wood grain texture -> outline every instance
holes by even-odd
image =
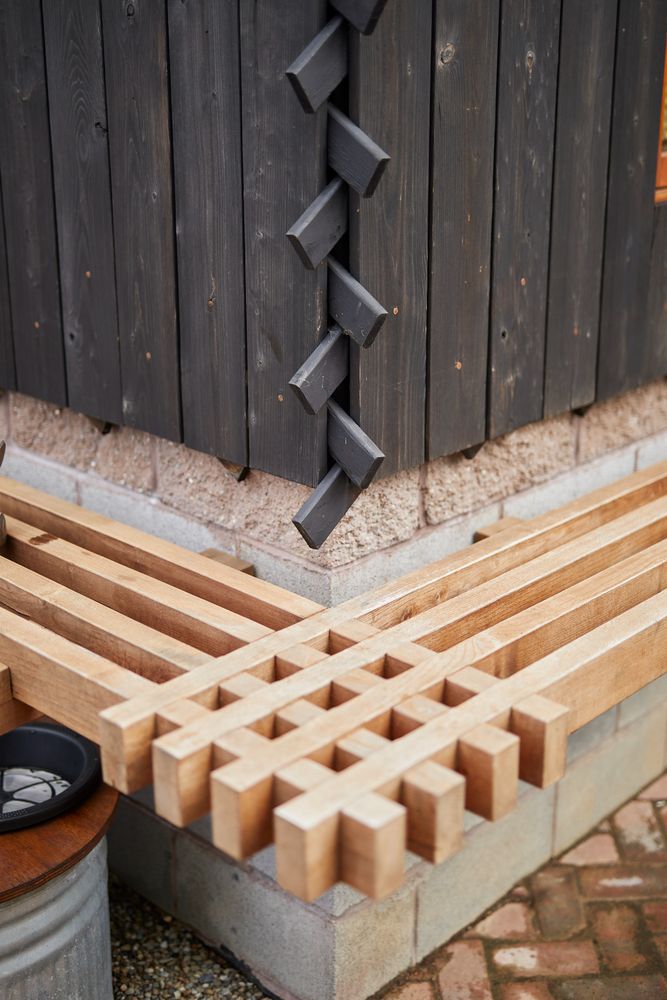
[[[44,823],[4,835],[2,840],[3,852],[3,864],[0,868],[0,904],[34,890],[68,870],[85,857],[103,837],[113,816],[118,798],[118,792],[102,784],[84,803],[62,815]]]
[[[173,202],[169,121],[166,8],[157,0],[102,0],[103,28],[111,172],[123,402],[123,422],[173,440],[181,439],[181,424],[175,279]]]
[[[490,370],[487,421],[488,435],[493,438],[541,417],[543,401],[543,371],[545,338],[552,173],[559,38],[560,0],[524,0],[503,6],[501,21],[496,146],[493,271],[491,302]]]
[[[499,13],[499,0],[437,0],[435,12],[433,107],[429,333],[427,454],[430,459],[482,442],[485,437],[487,363],[493,199],[493,177]]]
[[[43,14],[59,256],[64,341],[69,406],[88,415],[118,424],[122,421],[121,387],[108,146],[108,134],[99,6],[86,0],[56,0],[43,5]]]
[[[339,15],[330,20],[297,57],[287,69],[286,74],[306,112],[315,112],[342,81],[347,74],[348,60],[348,31],[346,23]]]
[[[375,476],[384,459],[383,453],[342,408],[331,399],[328,404],[328,446],[331,457],[341,466],[348,477],[358,488],[365,489]]]
[[[326,108],[307,116],[285,76],[285,70],[326,22],[326,4],[321,0],[297,7],[288,0],[240,0],[242,85],[248,392],[249,465],[300,482],[315,486],[327,469],[325,414],[315,417],[307,414],[288,386],[289,380],[326,333],[326,266],[313,271],[306,270],[284,234],[320,192],[326,183]]]
[[[246,465],[245,327],[239,43],[238,12],[235,5],[208,0],[185,4],[178,0],[170,0],[168,7],[170,78],[172,107],[181,382],[183,409],[183,437],[186,445]]]
[[[348,375],[349,355],[349,341],[339,326],[334,324],[326,336],[315,349],[306,361],[290,380],[290,386],[297,395],[303,405],[309,413],[315,414],[319,412],[333,393]]]
[[[350,117],[392,157],[372,198],[362,199],[350,192],[350,271],[389,312],[380,337],[369,351],[351,350],[350,413],[386,456],[381,471],[383,475],[420,463],[424,455],[428,249],[428,210],[430,103],[425,97],[430,93],[431,7],[429,0],[417,0],[415,4],[395,3],[387,6],[372,36],[351,35],[350,74]]]
[[[617,9],[616,0],[594,0],[583,5],[573,0],[563,0],[562,11],[552,215],[544,393],[544,417],[587,405],[595,399],[595,390],[604,235]]]
[[[16,381],[12,332],[12,323],[10,306],[3,205],[2,198],[1,177],[0,180],[0,387],[7,389],[15,388]]]
[[[390,158],[388,154],[349,118],[333,105],[328,106],[328,128],[327,145],[329,166],[361,196],[370,197],[375,190]]]
[[[67,400],[58,270],[58,255],[53,204],[53,184],[40,0],[3,0],[0,6],[0,164],[17,389],[25,393],[63,406]]]
[[[334,257],[328,257],[328,309],[330,314],[341,326],[346,333],[361,347],[370,347],[386,319],[387,311]]]
[[[619,10],[609,169],[609,177],[603,275],[597,389],[599,400],[627,390],[654,376],[652,342],[647,332],[648,306],[654,214],[655,155],[648,152],[657,148],[667,23],[667,7],[659,0],[619,0]]]
[[[332,0],[332,6],[347,18],[358,31],[365,33],[369,33],[373,31],[384,9],[387,0]]]
[[[348,200],[346,183],[338,176],[331,181],[292,225],[286,235],[306,268],[316,269],[347,231]]]

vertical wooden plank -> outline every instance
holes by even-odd
[[[619,0],[619,10],[609,172],[609,180],[603,274],[597,396],[602,399],[638,385],[653,376],[651,340],[647,333],[647,316],[654,216],[655,154],[658,144],[667,7],[663,0]]]
[[[649,308],[647,325],[648,341],[647,357],[649,361],[649,378],[667,374],[667,204],[655,205],[651,261],[649,275]]]
[[[492,438],[542,416],[544,359],[551,194],[560,14],[560,0],[516,0],[502,6],[496,145],[493,272],[492,283],[488,431]]]
[[[43,6],[43,16],[49,102],[65,352],[69,406],[89,415],[116,423],[121,422],[121,392],[106,114],[99,5],[91,0],[49,0]]]
[[[429,237],[428,224],[432,11],[431,0],[417,0],[413,3],[389,3],[370,37],[350,32],[349,102],[351,119],[392,157],[372,197],[364,200],[350,191],[350,271],[388,311],[387,319],[375,343],[365,352],[351,344],[350,373],[350,407],[352,416],[386,455],[381,475],[418,464],[424,458],[425,428],[427,301]]]
[[[172,107],[182,404],[184,442],[190,446],[246,465],[245,327],[238,5],[214,0],[168,0],[170,82]]]
[[[53,204],[53,188],[40,0],[0,0],[0,163],[17,387],[20,391],[64,406],[66,395],[58,274],[58,259]]]
[[[160,0],[102,0],[103,30],[116,261],[117,291],[123,401],[123,422],[168,438],[180,440],[180,402],[176,314],[171,159],[165,4]]]
[[[587,405],[595,399],[595,390],[607,177],[617,11],[617,0],[591,0],[583,5],[577,0],[563,0],[562,9],[550,258],[544,396],[544,417]]]
[[[488,336],[499,13],[499,0],[437,0],[434,45],[434,72],[431,198],[432,216],[430,267],[427,453],[431,459],[479,443],[485,439],[487,356]]]
[[[252,467],[314,486],[326,471],[326,440],[325,411],[317,416],[308,415],[289,387],[289,381],[327,331],[326,290],[326,262],[313,271],[306,269],[284,234],[326,185],[326,106],[311,114],[306,114],[284,72],[326,22],[325,0],[296,5],[290,0],[240,0],[242,89],[248,385],[249,460]]]
[[[15,389],[15,369],[8,279],[4,219],[1,186],[0,187],[0,388],[7,389]]]

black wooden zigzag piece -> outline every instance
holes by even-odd
[[[349,365],[349,341],[339,325],[334,324],[323,339],[291,379],[289,383],[306,410],[313,415],[318,413],[336,389],[348,375]]]
[[[348,214],[348,193],[346,184],[338,177],[327,185],[286,234],[306,267],[314,269],[318,266],[347,230]]]
[[[329,453],[342,468],[350,480],[360,489],[364,489],[369,485],[385,457],[384,454],[356,422],[336,403],[330,399],[328,403],[328,415],[327,428]]]
[[[293,519],[294,524],[308,545],[314,549],[319,548],[360,494],[360,489],[352,483],[343,470],[338,464],[334,464],[302,506]]]
[[[387,316],[387,310],[334,258],[328,257],[328,309],[331,316],[355,342],[364,348],[370,347]]]
[[[347,23],[339,16],[334,16],[293,62],[286,71],[286,76],[290,81],[305,111],[313,113],[322,105],[347,74],[348,64],[348,32]]]
[[[357,192],[364,197],[371,197],[391,157],[361,129],[344,114],[330,104],[328,110],[328,162],[330,167]]]
[[[364,34],[371,34],[388,0],[331,0],[332,6],[337,10],[359,31]]]

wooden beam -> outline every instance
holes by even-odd
[[[370,34],[374,29],[388,0],[332,0],[332,6],[348,19],[356,29],[364,34]]]
[[[306,112],[313,113],[318,109],[347,75],[348,59],[348,32],[347,25],[341,16],[334,16],[313,39],[287,69],[285,74],[292,85],[302,106]]]
[[[349,343],[340,326],[334,324],[320,343],[290,380],[289,384],[306,410],[312,414],[317,414],[322,408],[333,393],[348,375],[349,363]]]
[[[339,178],[335,178],[323,190],[296,221],[287,232],[287,236],[305,266],[310,269],[316,269],[342,237],[347,230],[348,197],[346,184]]]
[[[348,477],[339,464],[334,464],[327,474],[305,502],[293,518],[293,522],[308,545],[316,549],[321,546],[359,495],[360,489]]]
[[[336,320],[347,334],[360,346],[364,348],[370,347],[387,317],[387,311],[334,257],[328,257],[328,307],[330,315]]]
[[[384,454],[347,413],[333,400],[328,401],[328,448],[331,456],[343,470],[349,479],[360,489],[365,489],[373,479],[384,459]]]
[[[328,106],[328,165],[351,187],[363,197],[370,197],[374,192],[390,159],[389,155],[349,118],[333,105]]]

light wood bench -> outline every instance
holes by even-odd
[[[313,899],[340,879],[377,898],[395,890],[403,876],[406,846],[433,863],[444,859],[462,843],[464,807],[491,820],[504,816],[516,802],[518,778],[544,787],[562,776],[569,734],[667,671],[667,463],[662,463],[535,519],[480,530],[483,541],[335,608],[326,609],[257,579],[18,484],[0,479],[0,508],[7,517],[8,540],[0,565],[0,726],[10,728],[35,711],[48,714],[100,743],[106,782],[127,793],[153,781],[157,813],[181,827],[211,810],[215,844],[230,855],[241,859],[275,840],[279,883],[304,899]]]

